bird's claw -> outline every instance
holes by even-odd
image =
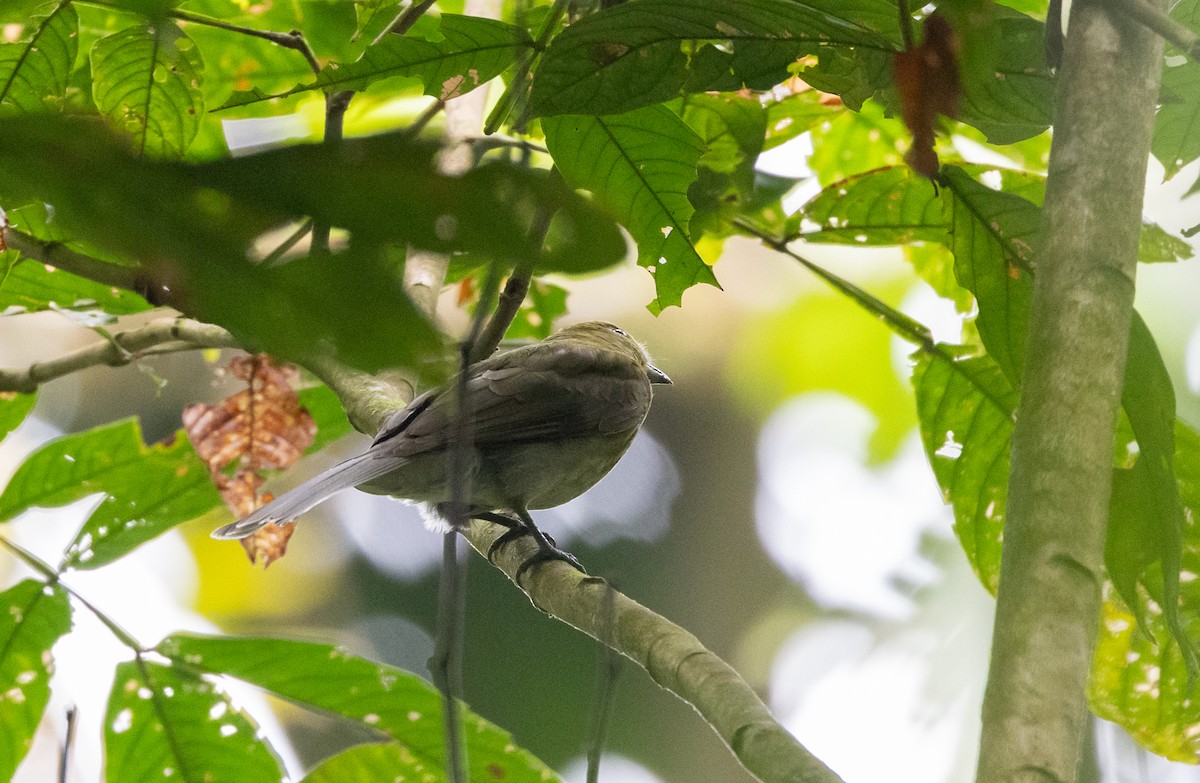
[[[530,568],[544,562],[555,560],[564,562],[587,576],[587,571],[573,555],[559,548],[553,538],[529,522],[496,513],[489,512],[476,515],[479,519],[500,525],[508,529],[493,541],[488,550],[487,555],[489,562],[495,563],[494,557],[501,547],[510,542],[524,536],[532,536],[538,546],[538,551],[521,563],[514,576],[514,580],[519,586],[521,578]]]

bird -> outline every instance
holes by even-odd
[[[211,536],[218,539],[243,539],[269,523],[287,524],[333,495],[349,487],[420,503],[434,509],[442,519],[452,518],[449,473],[459,405],[454,389],[464,389],[463,409],[469,434],[467,516],[488,519],[510,528],[491,547],[489,558],[503,542],[524,535],[534,536],[540,551],[522,565],[519,573],[544,559],[563,559],[582,570],[581,566],[535,526],[528,511],[558,506],[578,496],[602,479],[625,453],[649,412],[654,386],[673,382],[652,363],[645,347],[617,326],[597,320],[570,325],[542,340],[479,361],[441,387],[426,392],[388,418],[366,451],[341,463],[280,496],[240,520],[217,529]]]

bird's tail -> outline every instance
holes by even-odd
[[[218,539],[240,539],[248,536],[269,523],[284,524],[291,523],[299,516],[340,491],[372,480],[395,470],[402,464],[401,460],[382,456],[368,452],[347,460],[285,493],[242,519],[218,529],[212,533],[212,537]]]

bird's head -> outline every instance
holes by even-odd
[[[644,346],[619,327],[606,322],[596,321],[589,321],[569,326],[552,335],[548,340],[569,340],[578,344],[585,344],[598,349],[622,354],[628,357],[644,369],[646,375],[652,384],[672,384],[668,376],[652,364],[650,357]]]

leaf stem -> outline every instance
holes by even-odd
[[[8,550],[32,569],[42,575],[50,585],[58,585],[87,609],[104,625],[108,628],[119,641],[139,655],[147,651],[145,647],[113,619],[94,605],[72,587],[61,581],[61,569],[57,570],[31,552],[5,537],[0,537],[0,547]]]
[[[394,19],[376,36],[371,45],[376,45],[390,34],[405,35],[411,28],[434,4],[435,0],[423,0],[407,7],[400,11]]]

